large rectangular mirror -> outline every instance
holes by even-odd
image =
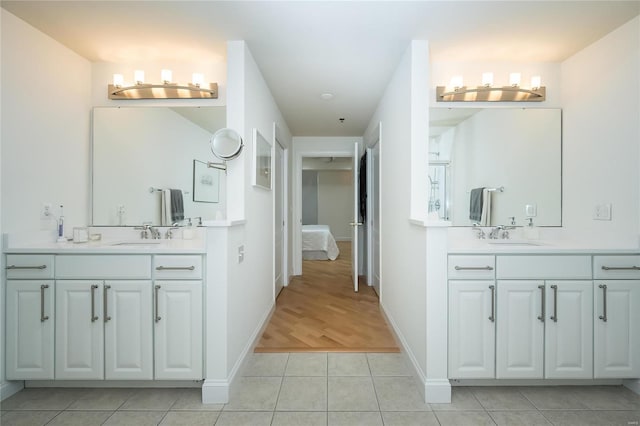
[[[209,146],[210,135],[226,125],[226,107],[100,107],[93,110],[92,181],[92,226],[138,226],[144,223],[162,226],[162,191],[170,189],[182,191],[184,218],[183,225],[188,218],[214,219],[218,211],[225,211],[225,173],[214,169],[193,168],[214,159]],[[199,197],[203,190],[196,185],[206,183],[207,194],[205,198]]]
[[[474,189],[486,188],[484,194],[490,198],[490,209],[485,225],[510,225],[515,219],[516,225],[526,225],[528,216],[533,216],[533,224],[540,226],[561,226],[562,151],[561,124],[561,109],[485,108],[431,108],[430,113],[429,178],[430,199],[429,212],[437,212],[440,219],[451,221],[454,226],[469,226],[478,221],[470,218],[474,207],[471,199]]]

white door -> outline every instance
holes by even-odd
[[[360,216],[359,207],[360,203],[359,196],[359,163],[360,159],[359,154],[359,143],[354,143],[353,166],[353,195],[354,199],[353,206],[353,220],[350,224],[352,228],[352,276],[354,291],[358,293],[359,287],[358,279],[359,277],[359,272],[358,268],[359,262],[359,227],[363,225],[360,221]]]
[[[370,247],[371,284],[378,295],[380,296],[380,263],[381,255],[380,232],[380,199],[379,195],[380,185],[380,143],[378,141],[373,148],[369,150],[367,161],[367,167],[369,171],[367,182],[368,187],[367,202],[369,206],[367,210],[370,235],[369,243]]]
[[[593,281],[546,281],[545,358],[545,378],[565,379],[593,378],[593,321],[592,317],[593,307]]]
[[[103,281],[55,281],[56,298],[55,379],[104,379],[104,331],[102,318],[103,288]]]
[[[544,329],[543,299],[545,295],[544,282],[540,281],[526,281],[497,281],[496,317],[497,326],[496,339],[496,378],[543,378]]]
[[[203,378],[202,365],[203,361],[202,328],[202,281],[154,281],[154,289],[155,352],[155,380],[188,379],[199,380]]]
[[[10,380],[54,379],[54,282],[45,280],[35,281],[15,281],[9,280],[7,282],[6,299],[6,377]]]
[[[283,175],[284,169],[284,150],[276,139],[274,164],[275,168],[274,172],[274,297],[277,297],[284,285],[285,277],[284,269],[283,265],[284,261],[284,233],[285,229],[284,212],[284,198],[285,192]]]
[[[635,378],[640,377],[640,280],[609,280],[605,281],[597,280],[594,284],[595,299],[594,328],[594,378]]]
[[[149,380],[153,379],[153,353],[152,300],[151,281],[105,281],[103,295],[103,315],[105,338],[105,376],[106,380],[127,379]]]
[[[449,362],[449,378],[495,378],[495,281],[450,281],[448,286],[449,296]]]

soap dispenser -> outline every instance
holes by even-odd
[[[186,226],[183,230],[183,239],[185,240],[189,240],[193,239],[195,231],[192,222],[191,218],[188,218],[188,222]]]
[[[530,240],[534,240],[539,238],[539,230],[538,228],[534,226],[532,217],[528,217],[527,220],[529,221],[527,225],[524,229],[524,236],[525,238]]]

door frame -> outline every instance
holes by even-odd
[[[278,136],[279,132],[276,121],[273,124],[273,144],[274,150],[272,170],[274,170],[275,162],[275,149],[282,148],[282,169],[281,173],[282,183],[282,188],[279,189],[282,191],[282,218],[284,223],[283,227],[282,256],[282,263],[283,287],[287,287],[290,279],[289,268],[289,214],[288,210],[289,202],[289,160],[289,149],[283,144]],[[274,223],[273,234],[273,266],[272,277],[275,281],[275,261],[276,257],[275,250],[275,242],[276,228]],[[276,204],[275,202],[276,196],[274,187],[273,198],[273,216],[275,217]],[[274,300],[276,296],[275,289],[276,284],[274,280],[273,286],[274,290]]]
[[[292,224],[293,242],[292,254],[293,268],[293,275],[302,275],[302,164],[303,158],[332,157],[344,157],[353,158],[353,145],[349,145],[348,149],[326,149],[302,150],[295,152],[293,176],[294,182],[294,194],[295,204],[293,212],[293,220]],[[357,259],[351,259],[357,263]]]
[[[367,176],[367,194],[373,194],[373,158],[372,151],[378,146],[378,158],[380,163],[382,134],[382,122],[379,122],[372,132],[371,135],[365,143],[365,148],[367,155],[367,166],[366,170]],[[373,277],[374,273],[373,268],[374,263],[373,254],[373,225],[371,221],[373,208],[373,201],[372,197],[368,195],[366,204],[367,216],[366,220],[367,238],[366,246],[367,254],[367,284],[373,287]],[[381,233],[379,232],[380,247],[378,252],[379,256],[377,263],[380,270],[378,275],[380,280],[379,287],[382,294],[382,267],[381,263],[382,253]],[[376,202],[378,203],[378,211],[379,213],[378,222],[381,223],[380,192],[380,184],[378,187]],[[381,169],[378,166],[378,182],[380,182]],[[381,294],[378,294],[379,299],[382,299]]]

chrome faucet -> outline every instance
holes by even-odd
[[[168,239],[172,239],[173,237],[173,231],[175,230],[179,230],[180,228],[179,226],[175,226],[178,224],[173,224],[175,225],[171,227],[166,230],[165,238]]]
[[[509,230],[513,230],[517,227],[513,226],[498,225],[490,231],[489,235],[489,239],[496,239],[500,238],[505,239],[509,239]],[[502,230],[502,235],[501,233]]]
[[[154,227],[150,224],[149,223],[145,223],[140,227],[136,227],[133,229],[140,230],[141,230],[141,239],[146,239],[150,238],[155,239],[160,239],[160,232]]]
[[[476,235],[478,239],[485,239],[486,237],[486,235],[484,231],[479,225],[478,223],[473,223],[472,231],[473,230],[477,231]]]

